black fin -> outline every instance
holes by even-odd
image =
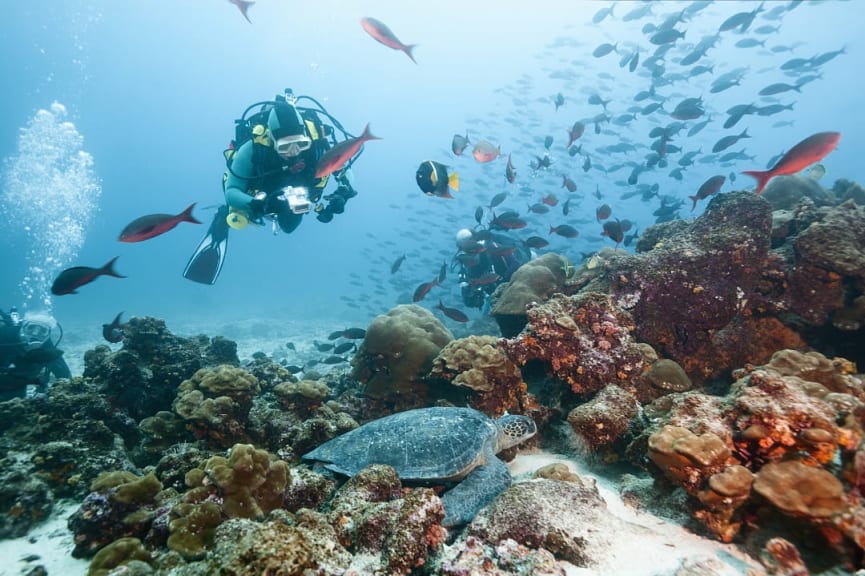
[[[227,222],[228,206],[220,206],[213,220],[207,233],[198,246],[184,269],[183,276],[188,279],[199,283],[213,285],[216,281],[223,265],[227,249],[229,227]]]

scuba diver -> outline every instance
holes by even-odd
[[[337,142],[334,127],[347,139],[352,136],[317,101],[308,96],[295,97],[290,89],[285,89],[285,95],[277,95],[273,101],[258,102],[247,107],[240,119],[236,120],[235,136],[225,154],[227,168],[223,176],[223,188],[226,204],[219,208],[207,233],[185,268],[183,276],[198,283],[214,284],[221,270],[226,253],[229,228],[241,230],[251,223],[263,226],[265,217],[271,220],[274,235],[280,229],[285,233],[292,233],[300,223],[304,214],[314,209],[318,221],[330,222],[334,215],[343,213],[346,202],[357,194],[350,181],[350,168],[357,156],[333,173],[338,186],[332,194],[322,196],[329,177],[316,178],[317,161]],[[298,106],[297,102],[303,99],[310,100],[316,108]],[[323,123],[318,114],[325,116],[333,126]]]
[[[57,348],[62,336],[62,329],[52,316],[42,313],[27,313],[22,317],[14,307],[7,313],[0,310],[0,399],[5,400],[15,397],[26,397],[28,385],[35,385],[37,393],[46,391],[47,385],[51,378],[71,378],[71,372],[63,357],[63,352]]]
[[[461,265],[458,274],[463,302],[466,306],[481,309],[488,305],[488,298],[499,284],[509,281],[513,272],[532,258],[532,252],[517,240],[506,235],[484,230],[473,232],[465,227],[456,233],[457,254],[453,259]]]

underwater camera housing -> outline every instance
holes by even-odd
[[[294,214],[304,214],[310,211],[312,207],[312,204],[309,199],[307,187],[298,187],[286,186],[283,190],[283,195],[289,206],[289,207]]]

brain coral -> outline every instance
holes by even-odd
[[[367,395],[383,399],[413,394],[423,395],[425,388],[421,378],[431,370],[433,360],[443,347],[454,339],[451,333],[430,311],[414,304],[397,306],[385,314],[377,316],[367,328],[365,337],[352,360],[354,378],[365,384]]]

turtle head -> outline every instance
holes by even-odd
[[[536,424],[530,417],[522,415],[512,415],[506,414],[495,421],[498,429],[498,439],[496,452],[503,450],[516,445],[531,437],[536,434],[537,430]]]

